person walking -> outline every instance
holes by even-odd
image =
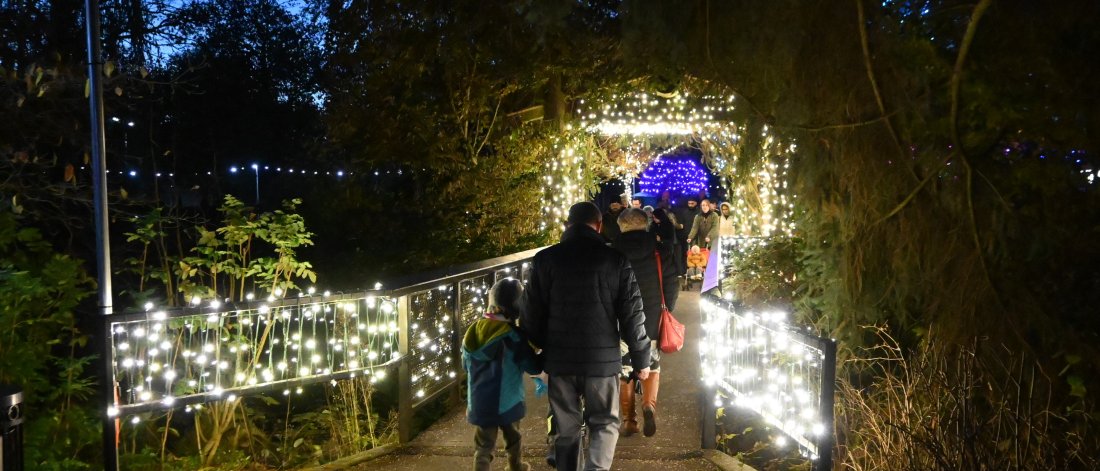
[[[683,206],[674,207],[675,216],[680,224],[677,231],[679,250],[677,254],[682,271],[686,273],[687,263],[687,251],[690,246],[687,242],[688,236],[691,232],[695,217],[700,213],[698,206],[698,201],[692,199],[688,199]]]
[[[559,243],[541,251],[534,256],[529,282],[527,309],[521,316],[520,324],[534,344],[543,350],[545,371],[549,376],[548,395],[558,432],[554,445],[556,469],[564,471],[576,471],[581,464],[581,422],[587,426],[589,447],[584,464],[584,470],[610,470],[619,433],[619,375],[621,371],[620,341],[626,344],[636,376],[644,380],[650,374],[651,346],[645,331],[641,294],[631,265],[625,256],[606,245],[599,233],[603,222],[600,210],[590,202],[573,204],[568,213],[567,228]]]
[[[695,217],[691,231],[688,236],[687,241],[689,245],[698,245],[702,248],[711,249],[717,247],[719,239],[719,216],[714,212],[710,201],[705,199],[700,202],[701,213]]]
[[[660,372],[660,354],[656,344],[661,319],[662,305],[673,311],[679,292],[676,279],[676,268],[672,260],[674,253],[671,245],[657,240],[655,233],[646,231],[647,216],[630,207],[620,215],[618,222],[623,232],[612,246],[626,256],[634,270],[643,301],[646,334],[651,340],[650,372],[642,384],[642,409],[644,420],[643,432],[646,437],[652,437],[657,431],[657,402]],[[636,418],[636,395],[628,380],[633,367],[627,359],[620,388],[620,406],[622,421],[621,436],[630,436],[639,432],[639,427]],[[663,214],[665,210],[657,210]],[[670,225],[667,230],[672,231]]]
[[[732,205],[728,202],[723,202],[720,204],[719,237],[728,237],[736,235],[736,227],[734,223],[734,219],[732,213]]]
[[[609,211],[603,215],[603,220],[608,222],[602,225],[601,233],[608,242],[612,242],[617,238],[620,233],[620,229],[615,221],[624,208],[621,201],[612,201],[609,205]]]
[[[650,229],[656,234],[658,239],[663,245],[671,251],[668,259],[663,262],[670,265],[673,270],[672,278],[674,279],[684,274],[686,270],[686,266],[681,264],[681,258],[679,255],[681,245],[678,231],[681,226],[678,221],[674,213],[668,208],[659,206],[651,215],[655,223]]]
[[[503,434],[509,471],[527,471],[531,467],[522,460],[522,445],[519,422],[525,415],[523,373],[537,374],[541,372],[537,357],[525,337],[513,325],[526,304],[522,282],[513,278],[505,278],[494,284],[488,296],[488,308],[483,318],[473,323],[464,335],[462,346],[463,365],[467,373],[467,420],[476,427],[475,436],[474,471],[490,471],[499,430]]]

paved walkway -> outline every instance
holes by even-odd
[[[613,470],[716,470],[720,469],[703,458],[700,449],[700,428],[698,344],[699,324],[698,293],[681,291],[675,312],[677,318],[687,326],[687,341],[684,351],[662,357],[662,378],[658,405],[659,417],[657,435],[647,438],[640,435],[619,439]],[[353,467],[357,471],[380,470],[407,471],[447,470],[454,471],[472,468],[473,428],[466,422],[463,408],[457,408],[397,452]],[[528,415],[521,423],[525,446],[524,453],[534,470],[551,469],[545,462],[545,424],[546,398],[535,398],[533,392],[528,390]],[[505,469],[501,438],[498,438],[498,459],[494,461],[494,469]]]

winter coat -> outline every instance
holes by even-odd
[[[551,375],[614,376],[621,372],[620,339],[628,345],[633,367],[641,369],[650,364],[650,343],[645,331],[642,300],[634,272],[625,256],[604,244],[602,237],[588,225],[575,224],[563,233],[561,242],[539,252],[534,257],[529,283],[527,308],[520,318],[520,325],[535,345],[543,349],[544,370]]]
[[[669,310],[673,310],[680,290],[676,281],[677,271],[670,246],[656,241],[653,233],[642,231],[629,231],[622,234],[612,246],[624,254],[629,260],[635,274],[642,297],[645,316],[646,335],[653,340],[658,338],[661,309],[661,292],[664,291],[665,304]],[[661,254],[661,270],[664,280],[659,280],[655,250]]]
[[[467,373],[467,419],[472,424],[480,426],[496,426],[514,423],[524,417],[525,413],[523,373],[536,374],[541,372],[536,355],[524,336],[508,322],[484,317],[471,325],[465,334],[462,346],[463,365]]]
[[[708,248],[716,247],[719,239],[719,220],[720,216],[714,211],[710,211],[706,213],[701,213],[695,217],[692,229],[688,236],[691,241],[691,245],[705,246]],[[709,242],[705,239],[710,238]]]
[[[708,262],[709,254],[709,250],[705,249],[701,249],[699,252],[689,251],[687,255],[687,266],[690,268],[705,268]]]
[[[736,236],[736,228],[734,224],[734,220],[732,216],[726,217],[719,215],[719,234],[723,237],[732,236]]]
[[[684,226],[676,232],[681,240],[687,239],[692,230],[695,216],[699,215],[701,211],[699,207],[691,208],[684,206],[680,206],[674,210],[678,221]]]

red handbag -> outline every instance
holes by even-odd
[[[655,251],[661,296],[661,317],[659,325],[659,332],[658,347],[662,353],[674,353],[680,351],[684,345],[686,327],[676,319],[666,305],[665,301],[663,279],[663,273],[659,251]]]

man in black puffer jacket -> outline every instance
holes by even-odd
[[[626,255],[634,270],[643,301],[646,333],[651,340],[656,341],[659,337],[659,331],[662,300],[670,311],[674,309],[678,294],[677,271],[670,246],[657,241],[656,233],[646,231],[647,215],[643,212],[629,207],[618,218],[622,232],[613,244],[614,248]],[[650,364],[650,372],[643,385],[642,409],[644,417],[644,435],[648,437],[656,434],[657,424],[656,407],[660,375],[659,352],[651,343],[652,358]],[[629,437],[639,431],[635,410],[635,390],[625,383],[620,385],[620,409],[622,420],[621,434]],[[660,270],[662,275],[658,275],[657,252],[661,256]]]
[[[583,419],[588,428],[590,443],[584,470],[610,470],[619,433],[619,375],[621,371],[620,339],[627,345],[632,364],[639,378],[649,377],[650,342],[645,332],[642,300],[634,273],[626,257],[605,245],[599,231],[602,226],[602,213],[593,203],[576,203],[569,211],[568,227],[559,243],[536,254],[530,276],[527,308],[521,316],[521,327],[536,346],[542,348],[545,361],[544,371],[549,374],[549,398],[559,432],[554,444],[557,470],[575,470],[579,464],[581,441],[580,426]],[[582,419],[581,404],[583,396],[585,412]]]

